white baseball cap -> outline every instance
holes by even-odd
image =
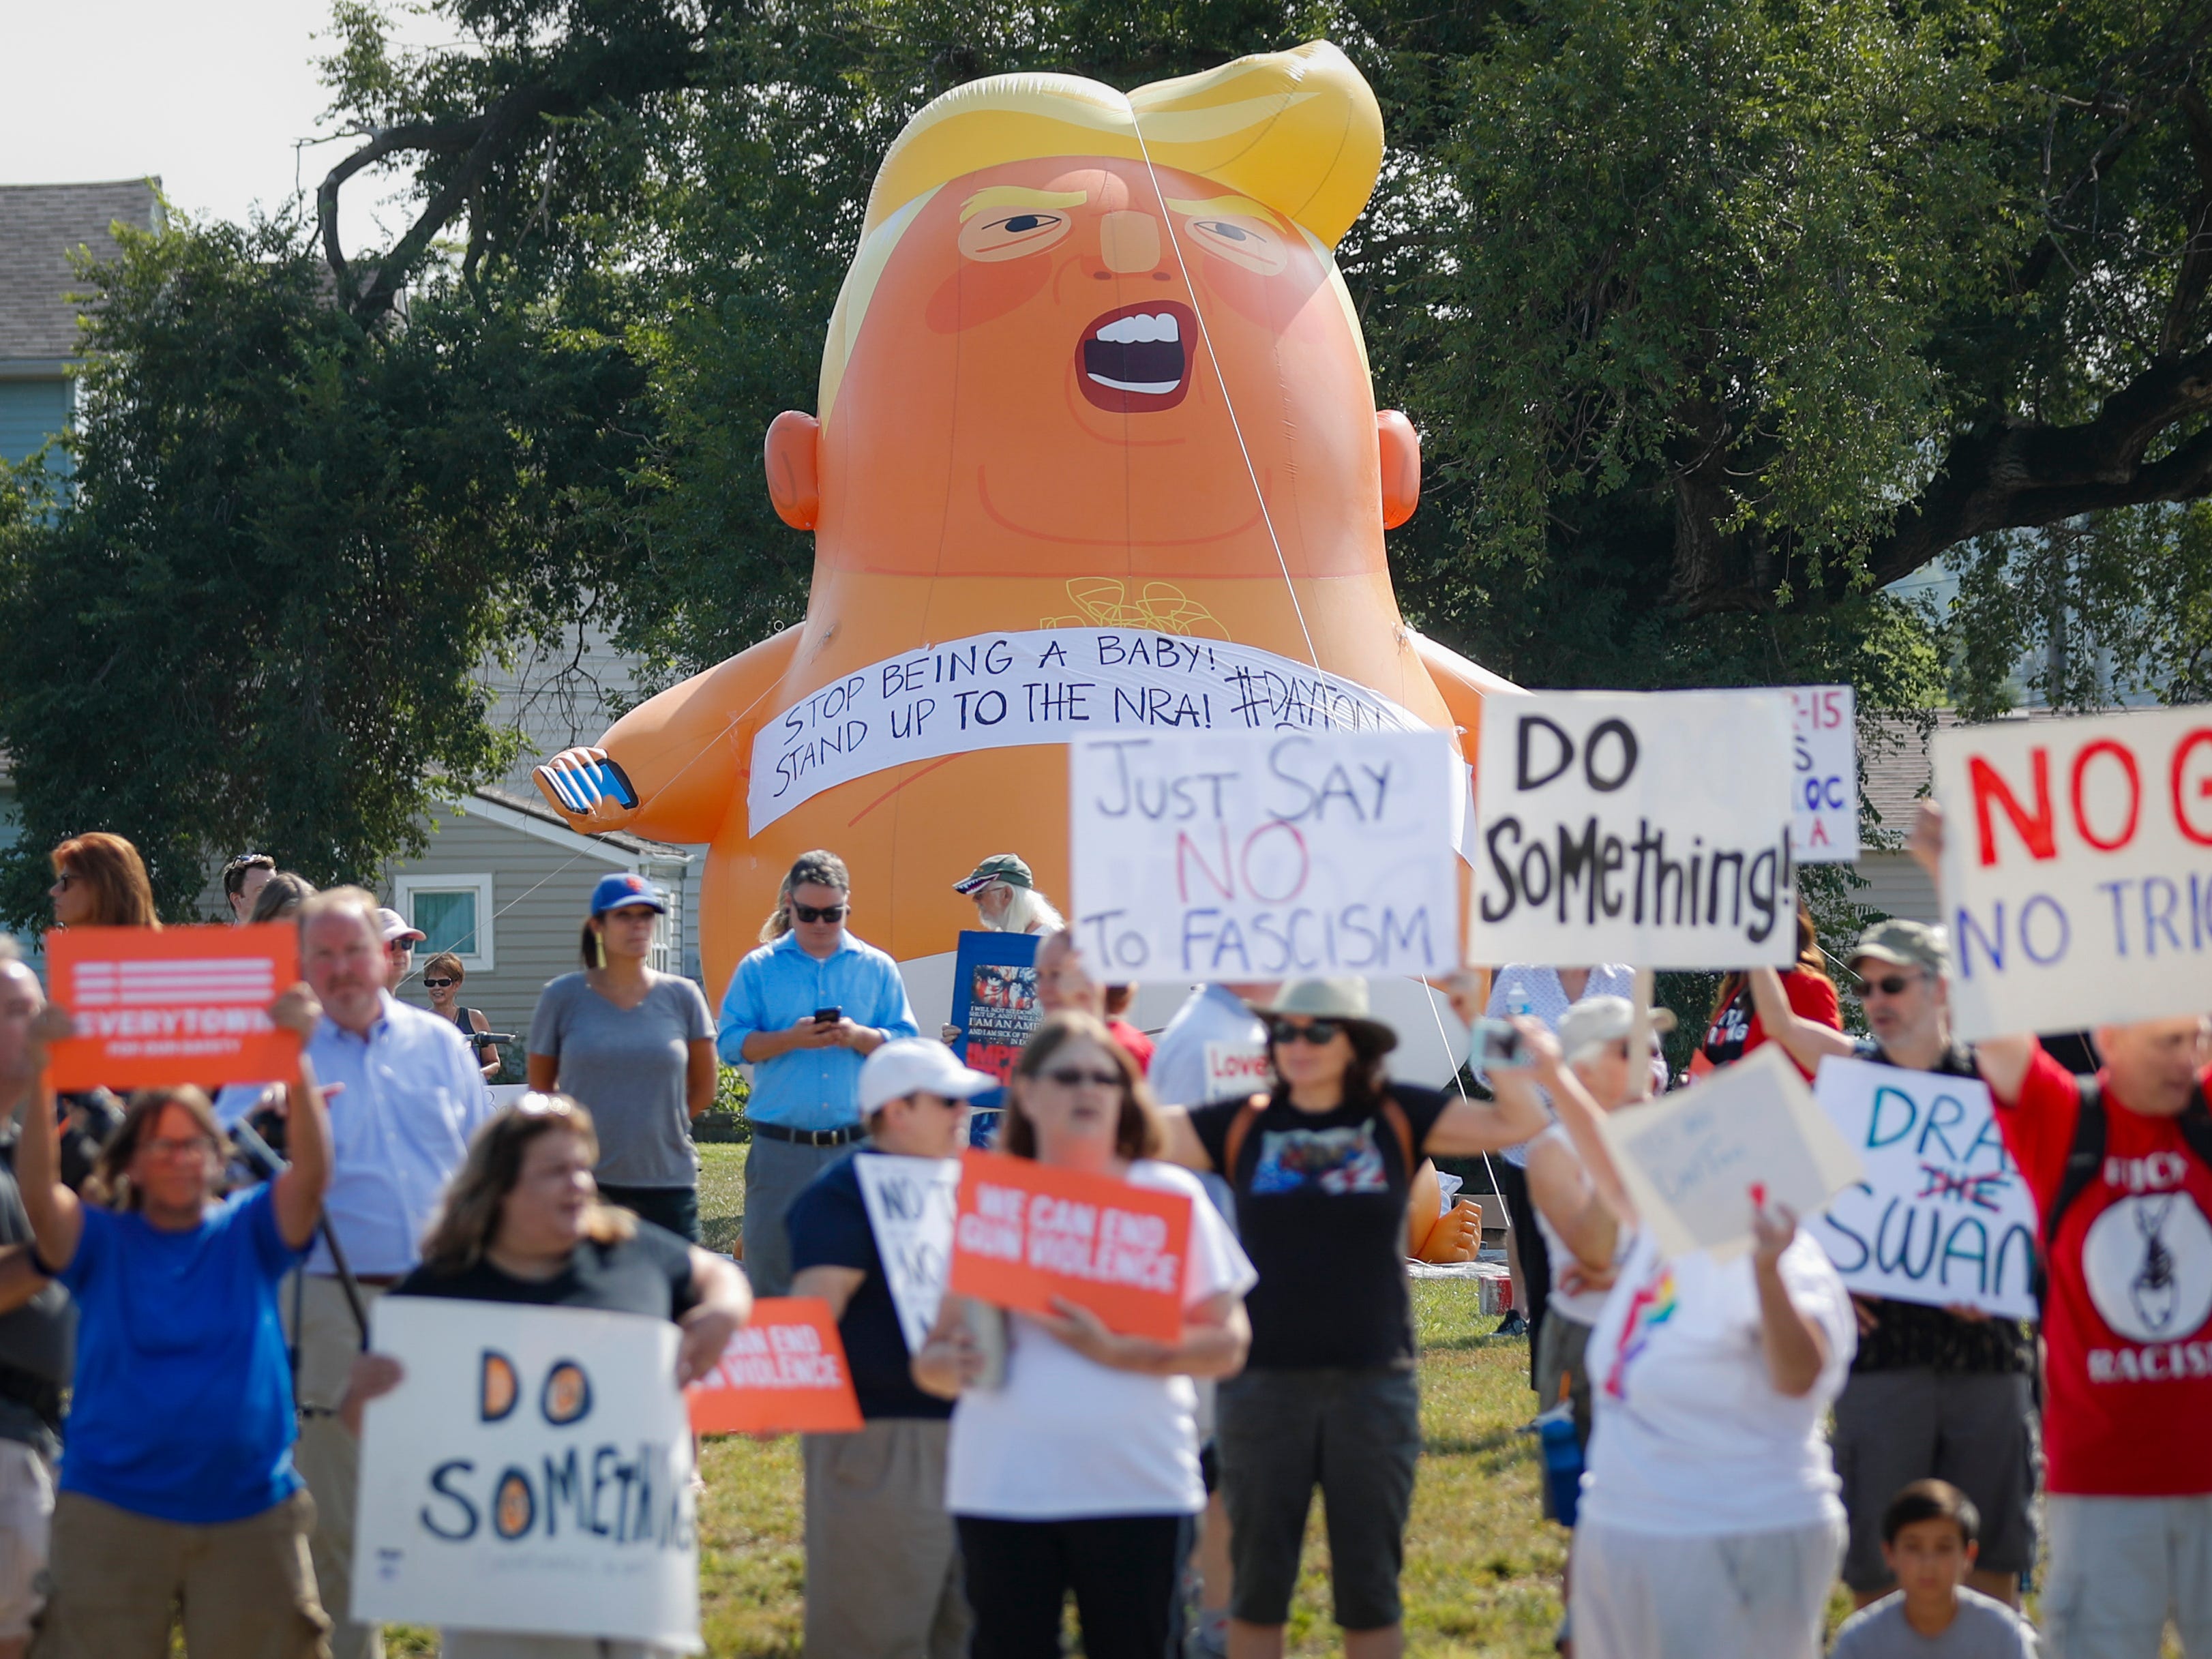
[[[428,937],[421,929],[416,928],[395,910],[389,908],[379,908],[376,913],[383,941],[387,945],[401,939],[417,942]]]
[[[921,1091],[951,1099],[967,1099],[1000,1086],[999,1079],[962,1065],[942,1042],[917,1037],[891,1040],[878,1047],[864,1061],[858,1084],[859,1103],[864,1119],[890,1103]]]

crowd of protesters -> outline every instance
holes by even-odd
[[[648,966],[667,900],[641,875],[609,875],[590,894],[576,970],[545,986],[526,1039],[530,1094],[495,1109],[499,1058],[450,952],[424,964],[428,1010],[398,1000],[421,933],[360,887],[320,891],[257,854],[222,872],[231,919],[295,924],[302,977],[269,1012],[302,1040],[296,1074],[264,1085],[55,1098],[44,1057],[71,1024],[13,951],[0,947],[0,1088],[15,1115],[0,1224],[0,1655],[165,1655],[175,1625],[197,1656],[376,1655],[380,1632],[350,1616],[363,1408],[402,1380],[395,1361],[364,1351],[368,1309],[386,1294],[600,1309],[673,1321],[683,1381],[712,1367],[761,1294],[820,1297],[838,1324],[865,1426],[804,1442],[809,1653],[1022,1659],[1058,1653],[1069,1598],[1091,1656],[1283,1653],[1314,1493],[1322,1497],[1334,1613],[1351,1659],[1403,1651],[1401,1577],[1423,1435],[1407,1255],[1410,1206],[1437,1157],[1494,1160],[1538,1407],[1556,1408],[1580,1477],[1543,1483],[1547,1514],[1574,1528],[1559,1650],[1583,1659],[1813,1659],[1838,1576],[1857,1603],[1836,1654],[2153,1659],[2170,1621],[2188,1654],[2212,1654],[2212,1366],[2203,1362],[2212,1245],[2212,1020],[2182,1018],[2094,1031],[2097,1075],[2076,1076],[2030,1036],[1960,1046],[1951,1035],[1942,931],[1902,920],[1869,927],[1843,961],[1869,1034],[1854,1039],[1806,912],[1795,964],[1727,975],[1695,1049],[1699,1074],[1775,1043],[1808,1079],[1831,1057],[1987,1082],[2007,1147],[2036,1198],[2048,1285],[2036,1325],[1850,1292],[1799,1217],[1756,1195],[1749,1250],[1662,1255],[1604,1125],[1666,1087],[1667,1010],[1639,1006],[1632,968],[1504,964],[1473,998],[1512,1033],[1479,1070],[1491,1098],[1392,1077],[1397,1036],[1357,979],[1197,987],[1156,1042],[1127,1019],[1127,990],[1099,983],[1020,857],[994,854],[957,884],[988,928],[1036,933],[1039,1024],[1006,1082],[996,1151],[1188,1199],[1178,1339],[1118,1334],[1074,1302],[1033,1316],[945,1295],[926,1331],[903,1322],[851,1154],[944,1159],[966,1145],[969,1103],[1000,1086],[919,1032],[896,964],[851,931],[855,895],[842,860],[800,857],[714,1012],[696,984]],[[714,1104],[722,1063],[751,1067],[742,1266],[701,1248],[693,1120]],[[158,927],[149,882],[129,842],[95,833],[54,851],[56,925]],[[2115,1302],[2115,1261],[2163,1228],[2166,1299],[2196,1298],[2162,1324]],[[447,1632],[449,1659],[658,1653],[603,1639]],[[1913,848],[1932,866],[1943,825],[1928,808]],[[284,1156],[234,1179],[267,1138]],[[2016,1612],[2035,1589],[2041,1637]]]

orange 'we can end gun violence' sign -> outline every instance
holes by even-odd
[[[747,1327],[734,1336],[715,1367],[686,1389],[691,1425],[697,1433],[845,1432],[860,1431],[863,1424],[842,1340],[826,1303],[817,1297],[782,1297],[756,1301]]]
[[[77,1036],[53,1045],[51,1082],[57,1090],[283,1080],[295,1074],[301,1039],[271,1023],[266,1010],[276,997],[298,979],[296,929],[289,922],[240,927],[199,926],[157,930],[135,927],[75,927],[52,931],[45,939],[53,998],[73,1015]]]
[[[1008,1310],[1053,1314],[1052,1299],[1058,1296],[1091,1310],[1113,1331],[1173,1342],[1182,1334],[1184,1270],[1192,1218],[1188,1197],[1136,1186],[1114,1177],[1055,1168],[1022,1158],[974,1151],[965,1153],[957,1197],[948,1289]]]

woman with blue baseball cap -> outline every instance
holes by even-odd
[[[690,1241],[697,1242],[697,1160],[688,1124],[713,1104],[718,1076],[714,1022],[701,989],[688,978],[657,972],[647,965],[657,927],[669,906],[660,890],[643,875],[624,871],[605,876],[595,886],[581,936],[582,970],[552,980],[542,993],[528,1036],[527,1072],[532,1089],[568,1095],[590,1107],[600,1147],[595,1176],[601,1196]]]

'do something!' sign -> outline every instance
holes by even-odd
[[[1864,1177],[1839,1193],[1808,1223],[1850,1289],[1889,1298],[1943,1306],[1966,1304],[2000,1317],[2035,1318],[2036,1219],[2033,1200],[2004,1147],[1987,1087],[1979,1079],[1832,1057],[1822,1060],[1815,1085],[1815,1097],[1864,1164]]]
[[[2011,1033],[2069,1030],[2203,1012],[2212,962],[2212,707],[2069,720],[2007,722],[1938,730],[1933,741],[1934,785],[1947,824],[1941,882],[1954,963],[1952,998],[1956,1033],[1966,1042]]]
[[[1074,933],[1100,976],[1109,981],[1254,981],[1324,975],[1395,975],[1449,972],[1459,964],[1457,826],[1462,822],[1465,774],[1443,732],[1083,737],[1069,744]]]
[[[1794,712],[1787,691],[1545,694],[1485,700],[1476,794],[1479,823],[1471,956],[1487,962],[1632,962],[1663,969],[1707,969],[1789,964],[1796,954],[1791,842]]]
[[[433,1298],[385,1297],[374,1310],[374,1348],[399,1360],[407,1375],[397,1390],[366,1407],[353,1585],[354,1617],[496,1632],[591,1637],[698,1650],[697,1555],[690,1421],[675,1374],[678,1334],[673,1322],[626,1314]]]

